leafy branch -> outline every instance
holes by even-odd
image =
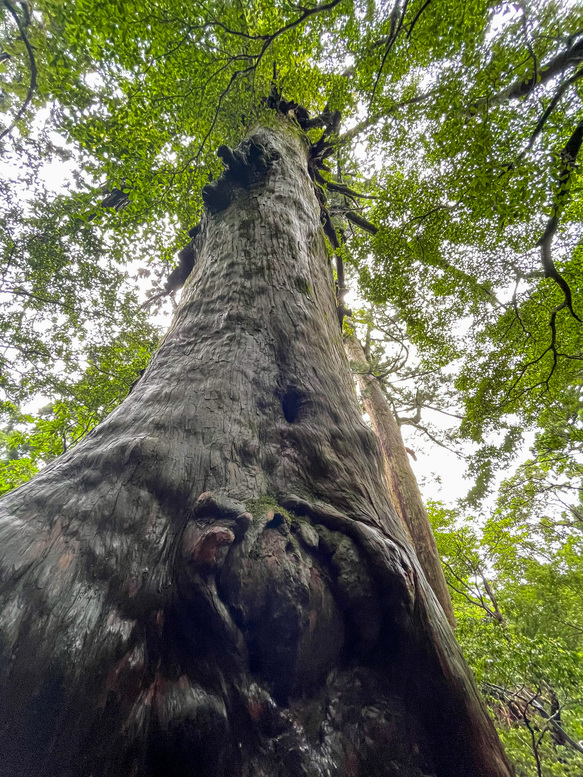
[[[544,707],[539,700],[538,693],[534,695],[526,693],[524,688],[514,691],[496,684],[485,682],[483,686],[485,693],[506,702],[522,703],[523,709],[530,707],[544,719],[549,726],[559,733],[564,740],[570,747],[578,752],[583,754],[583,746],[569,735],[560,724],[558,720],[560,708],[554,713],[549,713]]]
[[[481,570],[471,569],[476,577],[480,577],[484,585],[489,604],[486,600],[478,587],[472,588],[464,578],[457,574],[452,565],[442,559],[442,563],[457,583],[453,583],[449,578],[447,581],[448,585],[471,604],[483,610],[490,617],[503,625],[505,619],[499,609],[498,603],[491,587],[485,576]],[[461,553],[465,563],[470,563],[466,555]]]
[[[6,137],[12,130],[25,113],[32,100],[37,84],[37,67],[33,49],[26,33],[26,27],[30,20],[25,9],[26,18],[24,24],[10,0],[2,0],[3,4],[15,21],[24,44],[27,50],[30,66],[30,78],[29,85],[25,99],[9,126],[0,133],[0,141]],[[22,4],[25,8],[27,4]]]
[[[342,134],[338,139],[338,144],[345,144],[350,142],[356,138],[360,133],[373,126],[383,119],[387,118],[399,109],[424,102],[436,93],[437,89],[432,89],[415,97],[395,103],[381,112],[368,116],[353,127]]]
[[[575,72],[575,74],[561,84],[538,122],[530,138],[526,149],[520,154],[521,158],[526,152],[532,148],[536,140],[550,116],[567,90],[576,82],[583,77],[583,68]]]
[[[476,111],[482,107],[495,105],[513,99],[520,99],[532,93],[536,87],[547,83],[568,68],[578,65],[583,59],[583,37],[569,44],[565,50],[558,54],[539,69],[535,68],[535,72],[530,76],[516,81],[503,90],[494,95],[489,96],[476,100],[471,107],[471,111]]]
[[[368,113],[371,110],[376,94],[379,82],[385,63],[397,37],[402,29],[409,0],[405,0],[402,11],[399,17],[400,6],[398,1],[391,13],[390,20],[390,29],[382,59],[374,84],[368,108]]]

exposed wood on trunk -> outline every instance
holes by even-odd
[[[412,541],[419,562],[451,625],[455,627],[455,619],[452,606],[435,541],[421,494],[404,445],[399,427],[377,379],[371,373],[363,348],[357,337],[353,335],[345,338],[345,348],[353,367],[360,388],[363,405],[370,418],[373,427],[379,439],[385,460],[387,481],[392,502]]]
[[[307,146],[298,132],[283,121],[256,132],[236,158],[250,169],[242,176],[227,175],[207,190],[196,261],[170,332],[126,401],[76,447],[0,502],[0,741],[3,774],[20,777],[354,777],[509,777],[511,769],[442,611],[424,577],[386,491],[382,457],[376,437],[362,421],[340,335],[319,208],[307,170]]]

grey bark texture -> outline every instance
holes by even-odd
[[[127,400],[80,444],[0,503],[0,774],[7,777],[356,777],[508,777],[512,772],[441,609],[427,583],[389,499],[377,438],[361,419],[340,335],[319,208],[307,169],[307,141],[284,122],[274,121],[274,127],[259,129],[238,151],[238,162],[204,193],[207,207],[196,242],[197,261],[169,333]]]
[[[455,627],[455,619],[451,601],[437,548],[424,503],[402,439],[401,432],[377,378],[372,374],[361,344],[355,334],[344,338],[345,348],[361,392],[363,406],[377,435],[385,458],[387,483],[392,502],[410,537],[418,560],[452,627]]]

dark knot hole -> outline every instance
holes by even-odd
[[[292,423],[298,419],[299,413],[303,403],[303,397],[300,391],[295,387],[289,387],[286,391],[282,399],[282,407],[285,419],[288,423]]]

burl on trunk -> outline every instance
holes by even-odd
[[[377,439],[361,418],[340,336],[320,209],[307,168],[308,143],[299,131],[276,119],[272,127],[260,129],[243,145],[223,178],[205,190],[206,210],[196,242],[197,261],[171,329],[146,372],[126,401],[83,441],[29,483],[2,499],[0,525],[1,583],[0,774],[14,777],[237,777],[316,775],[335,777],[506,777],[512,773],[441,609],[425,579],[389,501]]]

